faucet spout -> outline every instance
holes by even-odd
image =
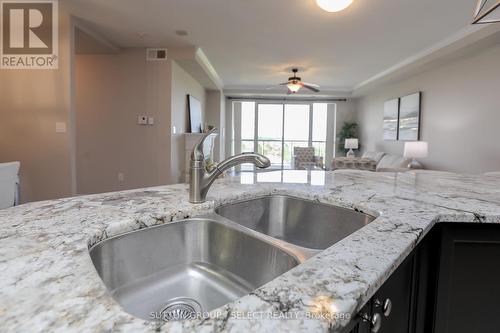
[[[270,166],[270,161],[266,156],[255,153],[244,153],[230,157],[220,163],[212,170],[208,171],[205,164],[203,150],[203,143],[210,134],[213,134],[216,129],[214,129],[203,137],[195,147],[191,156],[190,167],[190,188],[189,201],[192,203],[202,203],[206,201],[206,196],[210,187],[217,178],[220,175],[226,170],[232,167],[245,163],[251,163],[260,168],[266,168]]]
[[[257,167],[262,169],[270,166],[270,160],[265,156],[260,154],[254,153],[243,153],[238,155],[232,156],[223,161],[217,165],[217,168],[221,173],[230,168],[241,164],[248,163],[252,163]]]

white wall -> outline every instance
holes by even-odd
[[[208,90],[206,93],[206,101],[205,120],[207,124],[218,128],[219,135],[215,143],[214,152],[214,160],[219,161],[223,160],[225,156],[225,144],[224,146],[225,138],[225,98],[222,91],[218,90]]]
[[[500,44],[472,54],[442,66],[401,81],[373,88],[363,94],[356,103],[357,114],[361,132],[361,144],[364,150],[380,150],[396,154],[403,154],[403,142],[390,142],[382,140],[383,105],[386,100],[416,92],[422,91],[422,100],[421,139],[429,142],[430,156],[422,161],[426,168],[471,173],[479,173],[496,170],[500,170],[500,128]]]
[[[166,184],[170,183],[170,99],[171,87],[170,62],[149,62],[145,60],[145,49],[125,49],[121,54],[103,55],[77,55],[75,64],[77,145],[77,194],[98,193]],[[137,118],[140,114],[155,118],[154,126],[137,125]],[[123,180],[119,179],[118,174],[123,174]]]
[[[190,75],[174,61],[172,61],[172,74],[171,97],[171,125],[170,130],[172,134],[171,137],[171,183],[180,183],[184,181],[185,156],[184,155],[184,134],[189,129],[188,124],[189,118],[188,111],[187,94],[192,95],[201,101],[202,109],[202,124],[204,124],[205,118],[204,114],[206,105],[205,89]],[[176,133],[172,132],[175,125]]]
[[[83,23],[71,16],[64,1],[59,1],[59,70],[0,70],[0,162],[21,160],[21,201],[26,202],[65,197],[80,193],[88,193],[178,182],[183,165],[183,136],[172,138],[170,119],[183,133],[186,129],[187,120],[186,94],[194,94],[205,104],[205,90],[192,78],[174,63],[174,74],[170,70],[171,62],[161,63],[157,62],[144,64],[145,50],[125,50],[124,54],[107,56],[112,58],[83,58],[75,59],[73,25]],[[135,120],[138,114],[154,115],[157,124],[151,127],[138,127]],[[55,133],[56,122],[64,122],[67,128],[66,133]],[[75,75],[82,79],[84,90],[78,92],[75,81]],[[76,149],[77,125],[81,125],[79,135],[80,147]],[[118,182],[117,172],[124,172],[124,182]],[[74,120],[78,108],[80,124]],[[171,153],[170,140],[174,142]]]
[[[59,2],[59,68],[55,70],[0,70],[0,162],[15,161],[21,161],[21,201],[25,202],[64,197],[74,194],[74,174],[73,153],[74,131],[72,125],[71,78],[72,47],[71,24],[71,19],[64,2]],[[66,122],[67,129],[66,133],[55,133],[56,122]]]
[[[201,101],[203,112],[206,107],[205,89],[190,75],[174,61],[158,62],[146,62],[144,49],[128,49],[117,55],[78,55],[77,60],[77,89],[78,163],[78,193],[93,193],[183,182],[185,164],[184,135],[189,128],[187,94],[192,95]],[[155,124],[151,126],[142,126],[137,124],[137,118],[140,114],[155,117]],[[124,181],[119,181],[118,173],[124,174]]]

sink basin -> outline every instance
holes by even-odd
[[[287,196],[277,195],[273,195],[220,206],[216,209],[216,213],[221,216],[253,230],[298,246],[318,250],[323,250],[371,222],[375,219],[373,216],[345,208]]]
[[[89,251],[96,270],[113,297],[128,313],[147,320],[168,320],[192,318],[201,312],[210,311],[247,294],[289,270],[299,264],[295,257],[265,241],[213,220],[203,218],[186,220],[148,228],[110,238],[93,246]]]

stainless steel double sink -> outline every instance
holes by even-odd
[[[284,273],[371,222],[375,217],[357,211],[288,196],[272,195],[216,207],[215,214],[142,229],[107,239],[95,245],[89,250],[90,256],[99,275],[114,299],[129,313],[145,320],[180,320],[193,318],[242,297]]]

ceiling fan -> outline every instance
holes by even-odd
[[[321,87],[319,85],[303,82],[300,77],[297,77],[298,69],[293,67],[292,71],[293,73],[293,77],[290,77],[287,82],[279,84],[279,86],[286,86],[288,89],[287,94],[294,94],[298,92],[301,88],[305,88],[310,90],[314,92],[320,92],[319,88]]]

